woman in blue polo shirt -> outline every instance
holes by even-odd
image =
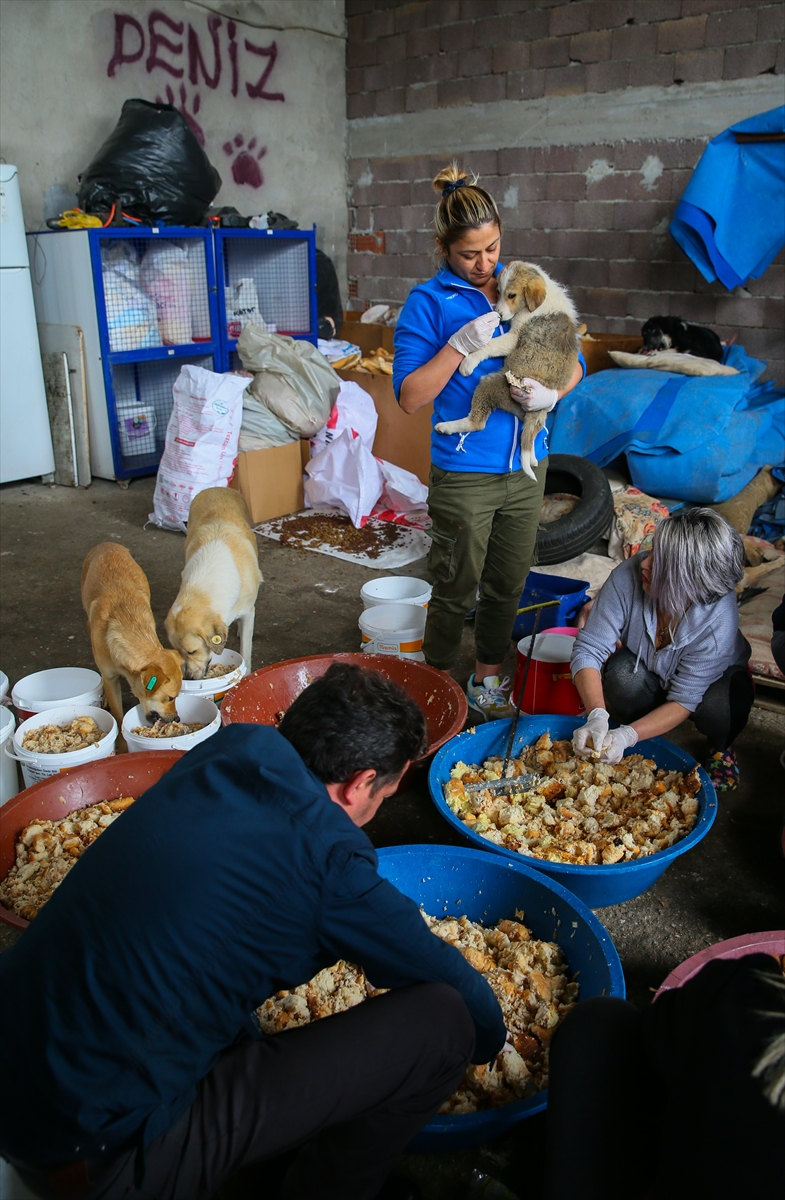
[[[519,601],[534,552],[546,471],[547,429],[541,431],[535,444],[537,482],[520,469],[521,424],[525,411],[552,409],[562,394],[525,379],[523,388],[511,388],[512,398],[521,405],[521,418],[499,410],[492,412],[484,430],[465,435],[432,433],[429,502],[433,541],[429,562],[433,585],[423,648],[427,663],[447,671],[455,665],[467,610],[474,606],[477,584],[482,584],[475,619],[476,665],[466,688],[470,706],[488,718],[509,716],[509,680],[500,680],[501,665],[507,653]],[[442,195],[435,214],[436,243],[443,262],[434,278],[412,289],[396,325],[393,385],[401,408],[409,414],[433,402],[433,424],[466,417],[479,379],[502,368],[503,357],[488,357],[466,378],[457,371],[463,358],[501,334],[496,304],[502,224],[494,199],[454,163],[440,172],[432,185]],[[582,378],[585,366],[582,357],[566,392]]]

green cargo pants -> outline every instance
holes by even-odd
[[[547,467],[547,458],[536,469],[537,483],[522,471],[503,474],[448,472],[432,465],[430,473],[428,507],[433,523],[429,568],[433,578],[433,591],[429,606],[423,646],[426,662],[440,669],[451,670],[457,659],[466,612],[474,607],[478,581],[482,591],[477,603],[475,625],[476,658],[483,663],[500,663],[507,654],[521,593],[534,555]]]

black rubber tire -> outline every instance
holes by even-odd
[[[537,562],[543,565],[559,564],[590,549],[600,537],[607,536],[614,513],[612,493],[608,481],[600,468],[587,459],[577,456],[561,454],[553,454],[549,456],[545,487],[545,494],[564,492],[580,496],[580,501],[571,512],[549,524],[539,528],[537,538]]]

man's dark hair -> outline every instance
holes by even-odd
[[[408,761],[418,758],[427,748],[426,724],[423,712],[401,687],[374,671],[347,663],[333,663],[324,675],[309,685],[291,705],[279,725],[279,731],[294,747],[308,768],[324,783],[346,782],[357,772],[372,769],[378,773],[372,791],[396,779]]]

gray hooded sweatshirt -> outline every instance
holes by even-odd
[[[669,699],[694,712],[708,687],[730,666],[746,664],[750,656],[750,646],[739,630],[737,605],[733,591],[713,604],[691,606],[677,625],[670,644],[656,651],[657,616],[655,603],[642,587],[640,565],[648,552],[642,552],[627,560],[614,569],[599,592],[583,629],[578,633],[571,659],[572,678],[583,668],[593,668],[599,671],[615,649],[617,639],[636,656],[636,671],[640,663],[658,677]]]

